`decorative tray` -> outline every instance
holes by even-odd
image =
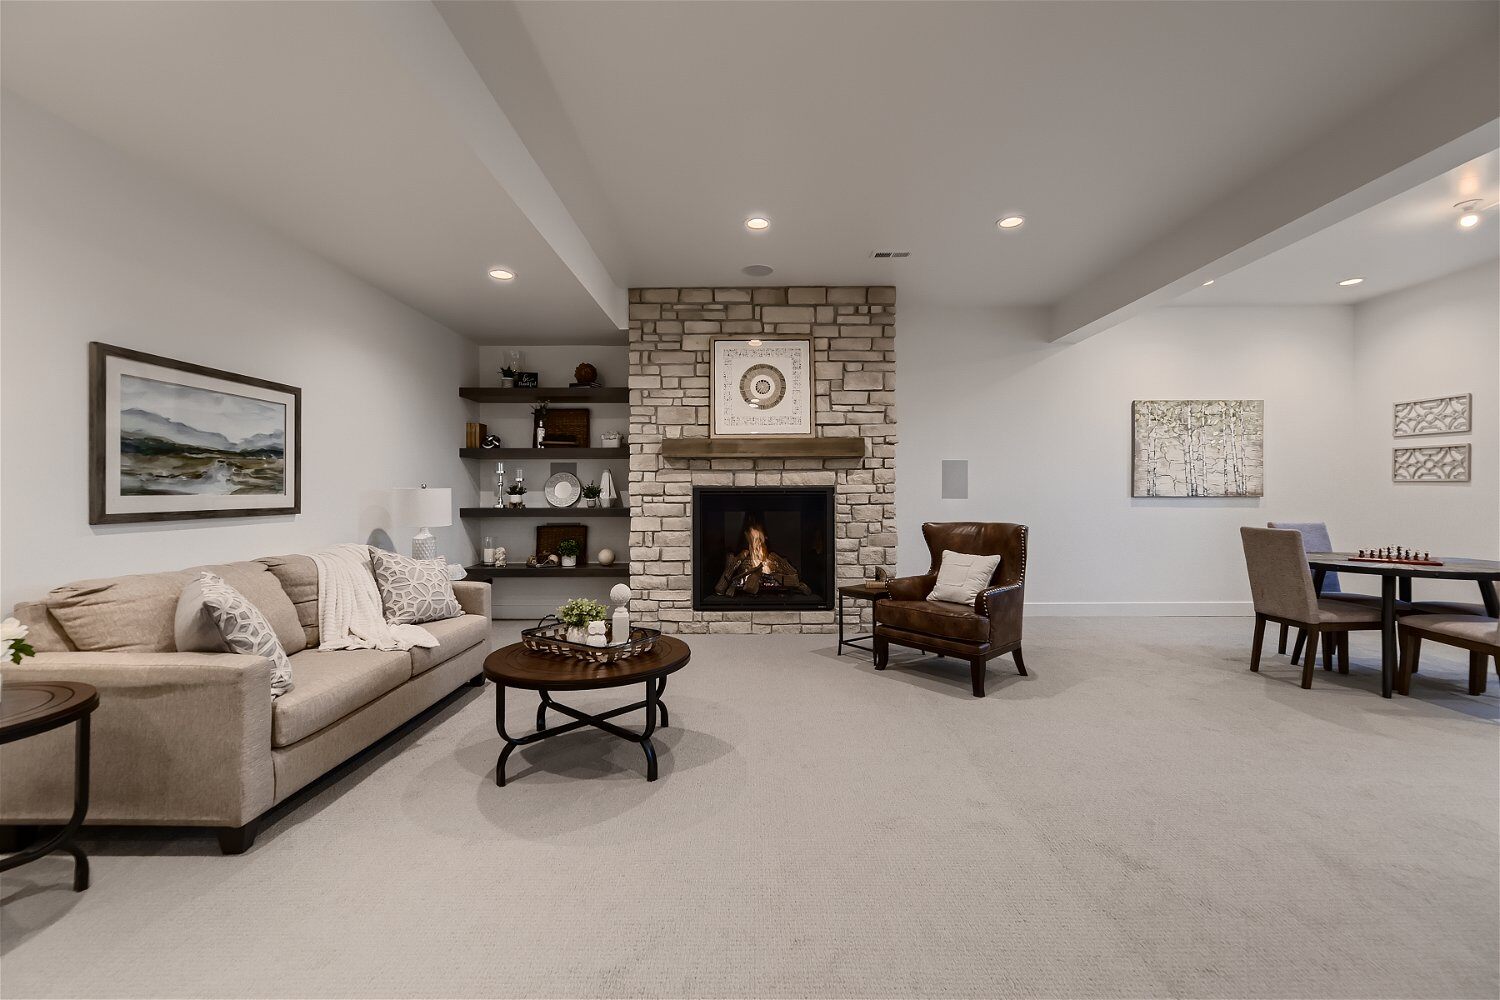
[[[633,627],[628,640],[603,646],[591,646],[566,640],[567,626],[558,624],[540,626],[522,631],[522,645],[530,651],[589,661],[602,664],[649,652],[653,649],[660,635],[659,630],[641,627]]]

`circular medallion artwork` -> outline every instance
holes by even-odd
[[[761,363],[752,366],[745,371],[740,380],[740,393],[747,403],[762,410],[771,409],[781,402],[786,393],[786,379],[782,372],[772,365]]]

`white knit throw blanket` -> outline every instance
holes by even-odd
[[[383,616],[383,604],[375,582],[368,545],[345,543],[312,553],[318,572],[320,651],[352,649],[408,650],[414,646],[430,648],[440,645],[431,633],[417,625],[387,623]]]

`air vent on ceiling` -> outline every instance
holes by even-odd
[[[906,258],[911,255],[911,251],[891,250],[872,250],[869,256],[874,259],[883,259]]]

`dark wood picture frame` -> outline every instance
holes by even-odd
[[[89,345],[89,521],[90,525],[286,515],[301,513],[302,476],[301,391],[298,387],[92,341]],[[290,505],[209,510],[114,512],[108,510],[107,476],[109,443],[107,439],[108,361],[111,357],[146,364],[169,370],[281,393],[292,397],[294,410],[286,444],[291,446],[292,493]]]

